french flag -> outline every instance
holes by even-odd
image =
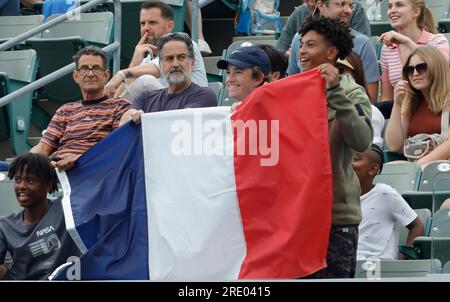
[[[257,88],[233,114],[228,107],[190,109],[143,114],[141,124],[127,123],[87,152],[79,159],[75,168],[59,175],[64,193],[63,206],[67,229],[83,254],[79,260],[79,279],[162,280],[199,280],[206,281],[248,279],[287,279],[307,276],[325,267],[331,219],[332,199],[332,179],[325,84],[315,69]]]

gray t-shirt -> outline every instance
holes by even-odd
[[[140,110],[140,109],[147,113],[151,112],[155,112],[188,108],[210,107],[217,106],[217,102],[215,94],[211,89],[199,86],[193,83],[187,88],[187,89],[177,94],[169,94],[166,89],[147,91],[138,96],[129,108]]]
[[[0,219],[0,263],[4,263],[7,250],[11,255],[13,263],[8,273],[8,278],[19,280],[32,280],[47,279],[50,274],[60,265],[66,263],[69,256],[80,256],[79,251],[66,229],[61,199],[53,201],[49,201],[49,207],[45,215],[38,222],[31,224],[23,224],[23,210],[19,212]]]

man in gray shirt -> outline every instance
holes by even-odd
[[[165,88],[168,84],[161,71],[158,57],[153,57],[157,55],[157,44],[161,37],[171,32],[175,25],[174,15],[171,6],[166,3],[159,1],[154,0],[143,2],[141,9],[139,18],[141,33],[141,39],[136,46],[129,68],[121,70],[115,75],[111,79],[105,86],[105,94],[109,96],[123,97],[132,101],[141,91]],[[192,81],[203,88],[208,86],[206,73],[204,63],[198,46],[194,43],[193,48],[195,56],[195,63],[192,70]],[[124,88],[126,93],[122,94]]]
[[[206,87],[200,87],[192,82],[191,77],[192,69],[195,61],[194,56],[192,40],[186,33],[174,33],[162,37],[158,44],[158,54],[161,64],[162,71],[169,85],[168,88],[144,92],[136,98],[130,108],[122,117],[120,124],[123,124],[132,119],[137,123],[140,119],[140,115],[144,113],[171,110],[189,108],[208,107],[217,106],[216,96],[212,90]]]

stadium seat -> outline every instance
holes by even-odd
[[[23,87],[35,80],[38,65],[35,50],[8,51],[0,52],[0,71],[2,71],[0,78],[3,94],[8,94]],[[0,131],[4,137],[10,137],[12,150],[16,155],[29,150],[30,146],[28,139],[32,101],[32,91],[17,98],[6,106],[0,109],[0,121],[3,119],[1,123],[6,124],[9,129],[9,133],[4,130]],[[6,108],[6,113],[4,108]]]
[[[355,278],[365,278],[370,279],[404,277],[424,277],[428,274],[441,273],[441,263],[437,258],[432,260],[384,260],[378,261],[362,260],[358,260],[356,268]]]
[[[43,33],[42,38],[29,40],[25,43],[36,50],[40,61],[39,74],[43,77],[73,62],[73,55],[80,49],[87,45],[92,45],[103,47],[112,42],[113,36],[113,14],[110,12],[100,12],[98,13],[82,13],[79,18],[72,20],[68,20],[53,27],[47,30]],[[69,74],[45,86],[45,94],[40,98],[46,98],[51,102],[57,103],[59,105],[72,101],[78,100],[81,96],[79,88],[73,80],[71,74]],[[33,123],[41,130],[45,129],[50,119],[54,112],[48,112],[42,108],[39,104],[34,104],[33,115]],[[50,21],[60,15],[53,15],[49,17]]]
[[[382,173],[376,176],[373,183],[383,183],[387,184],[396,189],[398,193],[402,194],[406,192],[412,191],[416,191],[418,187],[418,183],[420,179],[420,168],[418,164],[413,162],[407,162],[403,163],[389,163],[385,164],[383,168]]]
[[[437,211],[445,199],[450,197],[450,164],[443,162],[432,162],[424,168],[418,188],[418,192],[407,192],[403,194],[403,196],[413,208],[428,208],[433,212]]]
[[[429,234],[429,232],[431,225],[431,211],[428,209],[414,209],[417,214],[424,227],[424,234]],[[399,237],[399,244],[402,245],[406,244],[407,237],[408,233],[408,229],[405,227],[401,227]]]
[[[415,237],[413,247],[400,246],[400,250],[411,258],[414,259],[427,259],[434,258],[439,259],[443,264],[450,260],[450,209],[441,209],[435,213],[432,217],[431,227],[425,231],[424,236]]]
[[[379,5],[380,5],[380,14],[376,16],[376,20],[370,22],[371,34],[373,36],[379,36],[383,33],[392,30],[387,14],[388,5],[388,1],[381,1]]]
[[[442,271],[443,274],[450,274],[450,261],[446,263],[443,268]]]
[[[213,90],[216,96],[216,98],[218,98],[220,93],[223,88],[223,86],[222,82],[209,82],[208,85],[209,88]]]
[[[210,56],[208,57],[203,57],[203,59],[207,76],[208,82],[217,82],[217,81],[221,82],[222,80],[222,70],[218,69],[217,66],[217,62],[223,57],[217,56]]]
[[[375,36],[379,36],[383,33],[393,30],[391,26],[389,21],[372,21],[374,22],[370,22],[371,34],[371,35]]]
[[[417,237],[414,241],[414,248],[417,258],[415,259],[439,259],[443,263],[450,261],[450,237]]]
[[[450,33],[450,18],[448,18],[444,19],[438,20],[438,27],[440,32],[442,33],[446,33],[446,34]],[[449,35],[446,35],[447,39],[449,39],[450,37]]]
[[[20,211],[21,208],[18,202],[14,192],[14,185],[12,181],[7,180],[4,180],[0,181],[0,194],[1,198],[0,205],[0,218],[16,212]]]
[[[2,43],[10,38],[14,38],[42,24],[43,22],[43,15],[29,15],[27,16],[0,16],[0,43]],[[35,37],[40,37],[41,35],[40,33]]]
[[[261,44],[260,41],[275,40],[275,35],[260,35],[258,36],[237,36],[233,37],[233,42],[240,41],[245,42],[245,41],[254,43],[255,44]]]
[[[450,0],[427,0],[426,3],[426,7],[430,9],[432,13],[435,20],[437,21],[441,19],[445,19],[450,17],[449,15],[450,1]]]

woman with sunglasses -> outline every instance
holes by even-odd
[[[388,15],[391,25],[395,30],[384,33],[379,38],[383,44],[380,61],[382,74],[381,77],[381,101],[392,101],[382,107],[387,106],[385,110],[385,117],[389,117],[393,96],[393,88],[397,82],[402,79],[402,67],[406,59],[417,46],[422,44],[431,45],[437,47],[448,60],[448,56],[449,46],[448,41],[443,34],[437,34],[435,21],[431,12],[425,5],[425,0],[389,0],[388,9]]]
[[[416,48],[407,59],[403,71],[403,79],[398,82],[394,89],[394,103],[389,123],[386,131],[385,138],[390,151],[401,152],[405,139],[420,133],[425,133],[430,134],[437,133],[441,133],[441,115],[442,111],[450,102],[450,70],[448,61],[444,56],[437,48],[423,45]],[[431,152],[417,161],[422,165],[438,160],[447,160],[450,156],[450,142],[448,139]]]

